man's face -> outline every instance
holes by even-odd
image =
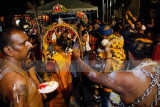
[[[29,50],[33,47],[31,43],[28,41],[28,36],[24,33],[26,32],[20,31],[13,31],[11,37],[12,45],[13,51],[14,49],[14,53],[13,57],[18,60],[24,60],[28,58],[29,58],[30,54]]]
[[[142,29],[142,25],[141,22],[136,22],[136,28],[137,30],[141,30]]]

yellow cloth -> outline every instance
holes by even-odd
[[[54,59],[56,61],[60,71],[61,72],[51,73],[51,80],[58,81],[59,83],[59,88],[57,89],[58,93],[58,95],[51,100],[50,103],[50,107],[65,107],[66,105],[65,106],[65,101],[63,96],[62,91],[64,92],[65,90],[65,97],[66,95],[69,100],[68,96],[69,97],[71,96],[69,96],[71,92],[72,80],[70,72],[71,57],[70,55],[68,59],[67,57],[67,59],[62,56],[62,55],[58,53],[59,54],[55,54],[51,59]]]

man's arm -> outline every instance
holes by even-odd
[[[25,78],[20,75],[22,74],[17,74],[15,75],[16,79],[15,81],[14,81],[12,93],[13,93],[12,96],[13,94],[13,99],[11,101],[13,105],[14,103],[14,107],[27,107],[28,106],[27,101],[27,93],[28,95],[27,83],[25,79],[23,79]]]
[[[111,52],[110,53],[110,48],[111,42],[109,43],[105,46],[105,55],[106,57],[105,62],[106,60],[105,65],[104,72],[110,72],[110,70],[112,66],[112,57],[113,59]]]
[[[130,26],[132,28],[133,28],[133,24],[131,20],[129,18],[127,14],[126,15],[126,20]]]
[[[115,82],[117,82],[116,73],[118,72],[109,73],[111,74],[107,73],[100,73],[95,71],[89,66],[80,58],[80,53],[79,55],[80,51],[76,49],[73,51],[73,56],[75,59],[81,70],[90,80],[100,84],[104,86],[109,88],[116,89],[116,87],[120,86],[116,84],[118,83]]]
[[[126,13],[129,15],[129,18],[130,16],[135,23],[137,20],[132,14],[131,11],[127,11]]]

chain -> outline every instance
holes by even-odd
[[[153,107],[157,105],[158,100],[160,100],[160,84],[158,82],[158,71],[160,68],[160,66],[158,66],[157,68],[156,66],[156,71],[154,75],[154,78],[150,72],[143,71],[145,70],[143,68],[141,69],[142,71],[143,72],[149,77],[151,78],[151,83],[149,87],[150,88],[147,88],[143,95],[144,96],[142,96],[138,98],[132,103],[127,107],[132,107],[136,105],[142,101],[145,97],[149,95],[152,90],[152,87],[156,85],[157,85],[158,88],[157,91],[158,92],[153,103],[152,102],[151,107]],[[122,103],[121,102],[120,107],[124,107],[126,106]]]
[[[156,83],[155,83],[157,86],[157,94],[154,101],[151,105],[151,107],[153,107],[157,105],[158,100],[160,100],[160,84],[158,82],[158,76],[159,72],[158,71],[160,68],[160,67],[159,65],[156,69],[155,77]]]

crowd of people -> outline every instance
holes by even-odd
[[[110,23],[104,24],[98,19],[91,23],[86,24],[81,22],[74,21],[74,25],[79,35],[80,39],[70,30],[64,27],[61,27],[61,31],[57,30],[58,28],[48,32],[47,39],[46,37],[47,46],[42,48],[40,45],[40,40],[37,35],[26,32],[20,28],[14,27],[3,30],[0,36],[0,88],[0,104],[5,107],[11,106],[20,107],[24,106],[28,107],[42,107],[40,106],[49,107],[93,107],[136,106],[141,107],[156,106],[160,106],[159,62],[160,63],[159,51],[160,47],[159,43],[160,41],[160,34],[159,29],[160,23],[158,22],[160,17],[151,18],[148,23],[134,17],[130,11],[126,11],[125,19],[127,25],[122,25],[121,19],[117,19],[115,24]],[[40,84],[47,81],[56,81],[59,83],[59,87],[54,92],[46,94],[41,94],[37,91]]]

